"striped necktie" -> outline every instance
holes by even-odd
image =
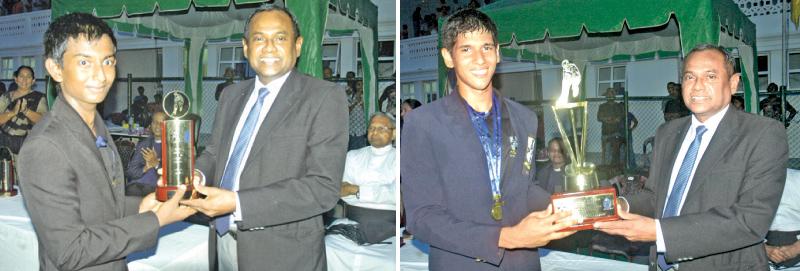
[[[704,126],[698,126],[696,129],[696,135],[685,155],[681,165],[669,196],[666,202],[662,217],[663,218],[678,216],[680,207],[681,200],[683,196],[698,154],[703,135],[708,129]],[[658,263],[661,270],[669,270],[673,266],[666,263],[665,258],[663,253],[658,253]]]

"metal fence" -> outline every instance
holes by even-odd
[[[631,157],[630,165],[626,170],[644,170],[648,165],[649,157],[644,151],[645,141],[654,136],[658,127],[664,123],[663,110],[663,103],[669,99],[668,97],[628,97],[628,109],[638,120],[638,126],[631,133],[630,145],[633,153]],[[600,104],[605,103],[606,99],[588,99],[588,124],[586,144],[586,150],[587,160],[597,165],[602,165],[602,155],[601,124],[596,118]],[[549,101],[541,102],[521,102],[534,111],[543,119],[543,126],[545,142],[556,136],[560,136]],[[786,130],[789,148],[789,168],[800,169],[800,116],[794,118]],[[786,101],[795,106],[800,106],[800,91],[786,92]],[[648,145],[646,149],[647,153],[652,153],[652,145]],[[759,93],[760,98],[766,97],[767,93]],[[616,102],[624,102],[621,98]]]
[[[145,95],[153,101],[153,95],[159,92],[166,93],[170,91],[177,90],[183,91],[185,89],[184,78],[133,78],[117,78],[104,103],[104,117],[108,117],[112,113],[120,112],[129,108],[129,105],[133,98],[138,95],[136,90],[139,86],[143,86],[146,90]],[[202,121],[198,138],[198,143],[201,147],[207,145],[211,133],[214,126],[214,116],[217,106],[217,102],[215,96],[217,85],[224,82],[224,78],[216,77],[205,77],[203,80],[202,91],[202,104],[200,111],[196,113],[200,116]],[[382,92],[385,87],[395,83],[394,78],[379,78],[378,83],[378,95]],[[346,84],[346,80],[336,80],[335,83],[342,85]],[[41,85],[40,90],[44,91],[44,79],[39,84]],[[239,82],[244,79],[236,79],[235,82]],[[362,78],[355,78],[359,80]]]

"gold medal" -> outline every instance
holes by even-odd
[[[493,206],[491,210],[491,215],[494,220],[498,221],[502,220],[503,213],[502,212],[502,207],[504,204],[504,202],[500,200],[500,196],[496,195],[495,197],[494,195],[494,202]]]

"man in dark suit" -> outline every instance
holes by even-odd
[[[149,248],[156,244],[159,227],[181,220],[196,212],[192,208],[178,207],[180,197],[176,196],[164,203],[157,203],[154,193],[142,198],[127,198],[124,194],[124,177],[120,157],[108,131],[95,107],[107,96],[115,77],[115,60],[116,43],[112,31],[103,21],[88,14],[74,13],[60,17],[51,23],[45,35],[45,66],[52,78],[60,84],[62,92],[55,102],[52,109],[32,130],[20,152],[18,168],[25,204],[38,239],[40,270],[127,270],[125,257],[132,252]],[[180,187],[177,194],[185,191],[185,187]]]
[[[322,214],[333,208],[338,201],[348,141],[348,116],[345,92],[334,84],[302,74],[293,69],[303,41],[293,17],[289,11],[283,8],[273,6],[255,12],[248,21],[242,42],[245,56],[258,77],[228,87],[222,93],[215,118],[211,141],[195,163],[211,186],[205,187],[197,184],[197,190],[208,198],[185,202],[210,216],[216,217],[211,232],[212,244],[219,235],[218,252],[221,268],[227,270],[253,270],[325,270],[326,265]]]
[[[655,241],[657,245],[651,248],[651,270],[667,270],[677,266],[679,270],[769,270],[763,241],[775,214],[785,181],[788,152],[786,134],[781,124],[773,120],[729,108],[731,94],[738,84],[740,75],[734,72],[732,59],[723,48],[711,45],[700,45],[687,54],[683,68],[683,99],[693,115],[665,123],[657,130],[651,169],[646,192],[629,198],[631,213],[620,210],[621,221],[596,223],[596,227],[610,234],[621,235],[632,241]]]
[[[495,25],[487,15],[475,10],[462,10],[451,16],[442,29],[442,55],[447,66],[456,72],[456,91],[428,105],[422,106],[406,115],[401,147],[402,194],[407,216],[408,230],[417,238],[431,245],[429,264],[431,270],[541,270],[536,248],[575,232],[556,232],[574,223],[566,212],[553,213],[548,204],[551,195],[534,183],[534,157],[537,116],[527,108],[504,97],[492,87],[491,81],[496,65],[500,60]]]

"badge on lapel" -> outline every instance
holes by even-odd
[[[516,157],[517,153],[518,145],[518,140],[516,136],[510,136],[509,139],[509,144],[510,148],[509,153],[509,157],[512,158]]]
[[[525,160],[523,163],[523,174],[527,176],[528,175],[529,175],[532,168],[534,155],[535,151],[535,138],[530,136],[528,136],[527,141],[527,148],[525,154]]]

